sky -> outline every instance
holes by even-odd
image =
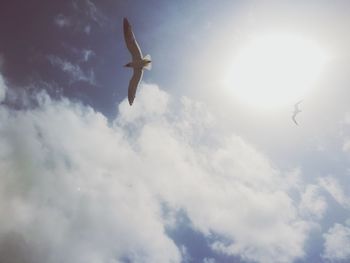
[[[349,48],[350,4],[346,1],[269,1],[157,0],[141,1],[103,0],[25,1],[13,0],[3,4],[0,10],[0,262],[15,263],[126,263],[130,262],[179,263],[291,263],[350,262],[350,52]],[[127,102],[127,88],[133,71],[122,66],[132,60],[123,40],[123,17],[128,18],[144,55],[152,55],[152,71],[145,71],[132,106]],[[293,121],[294,106],[299,100],[301,112],[296,115],[297,126]]]

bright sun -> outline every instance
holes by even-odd
[[[264,36],[255,38],[246,46],[239,51],[230,70],[230,86],[233,91],[235,96],[242,102],[258,108],[277,108],[290,105],[304,98],[307,94],[311,90],[322,70],[327,58],[325,53],[317,44],[305,39],[289,35],[266,35]]]

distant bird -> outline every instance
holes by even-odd
[[[147,55],[143,58],[141,50],[136,40],[130,24],[126,17],[123,21],[123,28],[126,45],[132,56],[132,61],[123,66],[133,68],[133,75],[129,83],[128,92],[128,99],[130,106],[132,105],[134,100],[137,88],[140,81],[142,77],[144,67],[149,70],[151,69],[151,56]]]
[[[294,106],[294,111],[292,117],[292,119],[297,126],[298,124],[296,120],[296,115],[301,112],[302,112],[299,108],[299,104],[303,101],[301,100],[297,102]]]

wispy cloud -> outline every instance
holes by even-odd
[[[343,189],[336,178],[331,176],[327,176],[329,177],[320,178],[319,181],[320,186],[322,186],[334,199],[336,201],[341,205],[347,208],[350,208],[350,198],[345,194]]]
[[[0,103],[5,99],[7,87],[5,80],[1,74],[0,75]]]
[[[88,35],[91,33],[92,27],[94,25],[101,27],[105,25],[108,19],[97,7],[91,0],[74,0],[72,3],[72,8],[74,12],[68,15],[64,14],[59,14],[54,17],[54,24],[60,28],[70,28],[77,31],[83,32]]]
[[[73,46],[63,43],[63,47],[66,49],[78,59],[80,64],[81,63],[87,62],[96,55],[94,51],[90,49],[84,48],[83,49],[79,49]]]
[[[102,26],[107,20],[106,16],[99,10],[93,1],[89,0],[76,0],[73,2],[73,6],[76,11],[80,13],[84,13],[87,18],[88,18],[95,23],[100,26]]]
[[[48,58],[50,62],[53,66],[58,66],[61,70],[65,72],[70,76],[71,80],[71,82],[83,81],[87,82],[92,85],[95,85],[95,76],[93,70],[91,70],[88,72],[84,72],[79,65],[75,64],[73,64],[69,61],[56,56],[50,55],[49,54]],[[89,52],[88,54],[84,54],[83,60],[84,59],[88,59],[89,55]]]
[[[82,51],[82,60],[85,62],[89,61],[90,58],[96,54],[91,50],[85,49],[83,50]]]
[[[61,28],[68,27],[72,25],[71,19],[70,19],[62,14],[60,14],[56,16],[54,20],[55,25],[56,25]]]

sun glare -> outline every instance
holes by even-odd
[[[260,37],[254,38],[251,42],[239,51],[233,61],[233,64],[229,74],[230,78],[229,83],[230,88],[243,104],[244,103],[259,108],[277,108],[287,106],[305,97],[313,87],[323,68],[327,58],[325,52],[317,44],[305,39],[294,36],[286,35],[268,35]]]

